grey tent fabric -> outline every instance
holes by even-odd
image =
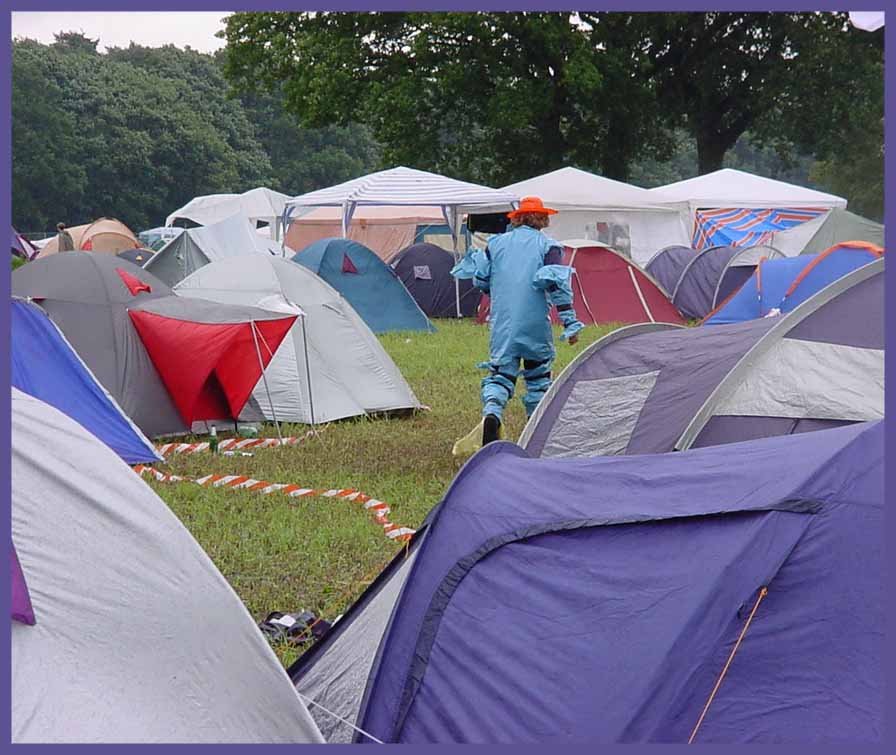
[[[304,697],[324,707],[330,713],[323,713],[320,708],[310,704],[309,709],[329,744],[347,744],[353,742],[356,731],[332,715],[355,724],[360,710],[368,678],[381,640],[386,631],[391,614],[414,562],[417,551],[415,546],[406,557],[399,557],[380,587],[366,596],[362,605],[357,604],[351,608],[353,619],[342,626],[337,622],[321,653],[307,673],[293,679],[297,688]]]
[[[569,456],[572,448],[580,456],[611,452],[627,454],[661,453],[673,450],[811,430],[883,416],[884,378],[884,335],[883,330],[884,262],[881,258],[826,287],[787,315],[709,328],[635,327],[619,329],[589,347],[562,372],[525,427],[519,443],[534,456]],[[651,391],[643,401],[594,401],[589,412],[582,404],[580,385],[587,381],[598,396],[596,384],[611,380],[626,383],[635,394],[649,373],[658,373]],[[619,437],[619,427],[631,427],[627,436]],[[563,445],[549,442],[560,434]]]
[[[139,267],[112,255],[102,255],[85,252],[71,252],[37,260],[16,270],[11,277],[13,295],[34,299],[44,309],[97,379],[110,393],[125,413],[149,438],[189,432],[126,312],[130,306],[172,295],[171,289],[156,277]],[[151,290],[132,294],[122,278],[119,270],[149,286]]]
[[[198,298],[233,305],[252,305],[283,312],[303,313],[266,368],[267,388],[260,381],[241,418],[250,421],[260,418],[294,422],[317,423],[370,413],[419,408],[420,404],[400,372],[370,329],[338,292],[310,270],[291,261],[270,257],[241,256],[217,261],[203,267],[178,284],[176,291],[181,297]]]
[[[11,623],[12,742],[17,743],[278,743],[322,742],[320,733],[243,604],[199,545],[164,503],[113,452],[75,422],[50,406],[12,389],[12,537],[33,606],[36,624]]]
[[[210,225],[187,229],[173,239],[145,264],[145,268],[170,286],[174,285],[209,262],[235,256],[261,254],[267,256],[280,255],[281,251],[278,244],[256,232],[252,223],[243,215],[234,215]]]
[[[770,242],[788,256],[820,253],[839,243],[847,241],[864,241],[884,247],[884,229],[883,225],[842,208],[835,208],[824,215],[788,230],[776,233]]]
[[[732,257],[737,254],[737,248],[730,246],[715,246],[699,251],[689,262],[683,271],[672,295],[673,304],[688,318],[703,318],[712,310],[714,293],[723,270]]]

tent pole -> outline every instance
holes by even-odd
[[[313,402],[313,393],[312,389],[310,367],[305,316],[301,315],[303,339],[303,345],[306,367],[306,377],[308,388],[309,397],[310,415],[312,430],[315,436],[317,436]]]
[[[277,433],[278,439],[282,442],[282,436],[279,423],[277,419],[273,402],[266,377],[266,369],[263,362],[258,342],[258,337],[255,322],[250,321],[256,353],[262,372],[262,378]]]
[[[457,206],[455,207],[451,216],[452,221],[451,226],[455,263],[460,262],[458,243],[459,230],[457,226],[457,220],[459,215]],[[456,276],[454,279],[456,304],[456,316],[459,320],[462,317],[460,301],[459,280]]]

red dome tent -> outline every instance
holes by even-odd
[[[668,295],[654,279],[634,262],[611,248],[591,240],[570,240],[562,242],[564,246],[563,263],[574,268],[571,284],[574,295],[574,307],[579,320],[585,324],[661,322],[679,324],[684,324],[683,318],[671,302]],[[488,297],[482,296],[477,320],[482,324],[488,318]],[[552,311],[552,321],[558,322],[556,313]]]

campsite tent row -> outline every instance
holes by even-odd
[[[703,319],[721,302],[742,286],[753,273],[761,259],[775,259],[783,256],[777,249],[766,245],[740,247],[730,246],[712,246],[699,250],[686,246],[672,246],[661,249],[646,265],[647,272],[654,276],[669,293],[673,304],[686,318]]]
[[[685,328],[662,324],[644,324],[616,330],[588,347],[561,373],[530,419],[519,443],[533,457],[571,457],[660,453],[774,435],[801,432],[884,417],[884,259],[880,258],[838,279],[785,315],[717,327]]]
[[[89,224],[70,227],[66,229],[71,236],[76,251],[88,251],[108,253],[114,254],[127,249],[140,248],[140,243],[132,231],[123,223],[116,219],[102,217]],[[43,258],[58,253],[58,236],[52,236],[39,253],[37,258]]]
[[[107,255],[70,253],[31,263],[13,273],[13,294],[37,301],[63,333],[78,355],[142,432],[151,437],[190,432],[195,421],[268,418],[281,421],[320,422],[364,413],[419,408],[419,402],[375,337],[341,297],[323,281],[290,262],[269,257],[234,257],[208,266],[212,270],[182,283],[179,296],[147,271]],[[261,378],[278,355],[270,382]],[[189,365],[184,365],[182,354],[191,354]]]

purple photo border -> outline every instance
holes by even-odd
[[[128,3],[93,0],[9,0],[0,14],[0,36],[3,48],[3,63],[0,122],[3,130],[2,203],[4,228],[11,211],[11,160],[10,95],[11,11],[221,11],[222,16],[237,10],[515,10],[570,10],[592,8],[602,10],[638,11],[665,10],[769,10],[792,11],[835,10],[883,10],[889,2],[830,1],[806,2],[769,2],[718,0],[712,3],[681,0],[638,0],[578,3],[537,0],[458,2],[431,0],[416,2],[397,0],[320,0],[316,2],[285,2],[281,0],[132,0]],[[6,532],[10,527],[10,406],[1,401],[2,405],[0,444],[0,482],[7,507],[0,539],[7,538]],[[8,673],[2,683],[0,747],[9,748],[11,727],[10,680]],[[9,307],[3,307],[0,325],[0,352],[5,355],[0,367],[3,382],[9,386]],[[896,78],[887,58],[885,127],[886,143],[891,144],[891,114]],[[886,151],[886,221],[888,225],[896,220],[890,199],[894,173],[894,156]],[[119,745],[112,748],[152,748],[169,753],[196,746],[184,745]],[[886,302],[887,334],[891,333],[896,322],[896,302],[891,295]],[[891,691],[886,698],[887,734],[891,729],[895,696]],[[896,543],[896,517],[888,516],[886,522],[889,543]],[[542,746],[514,746],[512,751],[544,755],[546,748]],[[3,606],[10,604],[10,579],[0,579]],[[896,32],[892,28],[895,18],[885,29],[886,50],[892,49]],[[795,747],[782,748],[764,745],[749,750],[794,753]],[[884,589],[883,595],[888,602],[889,626],[893,626],[895,602]],[[890,546],[886,584],[890,585],[896,548]],[[227,751],[259,752],[260,746],[229,745]],[[4,301],[9,301],[9,269],[2,277]],[[844,750],[840,745],[812,747],[812,753]],[[3,623],[6,660],[10,652],[9,624]],[[894,650],[886,658],[888,682],[892,677]],[[885,485],[889,491],[895,472],[887,465]],[[66,751],[70,748],[93,753],[97,748],[87,745],[69,745]],[[563,746],[551,749],[590,751],[590,747]],[[626,752],[648,751],[649,746],[626,747]],[[888,415],[895,407],[889,392],[886,401]],[[887,422],[886,443],[890,447],[891,429]],[[895,362],[888,347],[887,368]],[[461,746],[440,746],[461,752]],[[38,746],[37,750],[49,750],[49,746]],[[422,753],[430,749],[414,746]],[[734,750],[729,747],[713,749]]]

